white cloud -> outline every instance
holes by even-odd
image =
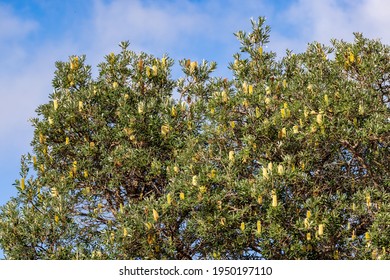
[[[100,44],[99,48],[111,48],[123,40],[131,40],[133,48],[145,51],[158,47],[163,50],[169,48],[178,43],[180,44],[180,38],[190,34],[198,33],[204,31],[204,23],[208,20],[206,15],[202,15],[193,4],[186,1],[151,5],[145,4],[141,1],[117,1],[106,3],[95,1],[92,31],[92,36],[87,37],[95,40]]]
[[[24,20],[17,17],[13,12],[11,8],[7,6],[0,3],[0,39],[2,40],[10,38],[16,39],[22,37],[26,35],[30,32],[36,29],[37,25],[36,22],[29,20]]]
[[[353,40],[353,32],[362,32],[364,36],[375,39],[379,38],[384,43],[390,43],[390,32],[388,28],[390,25],[390,2],[378,0],[364,0],[358,1],[346,0],[342,1],[332,0],[320,0],[316,1],[308,0],[299,0],[280,14],[279,20],[284,19],[286,25],[290,25],[295,34],[294,37],[283,34],[277,34],[277,37],[280,42],[298,50],[303,51],[307,43],[314,41],[318,41],[322,43],[329,44],[330,38],[343,39],[349,41]]]
[[[0,5],[0,59],[1,63],[0,72],[0,147],[0,152],[3,156],[13,150],[19,155],[28,151],[30,142],[32,137],[32,130],[31,125],[28,120],[36,115],[35,112],[36,107],[47,100],[48,95],[51,91],[51,81],[53,77],[54,63],[66,54],[70,54],[72,48],[72,44],[67,43],[66,39],[58,43],[40,42],[40,45],[36,46],[29,44],[28,40],[30,35],[35,31],[39,25],[36,21],[25,19],[19,16],[8,6]]]
[[[253,0],[244,2],[232,0],[220,1],[203,1],[197,2],[185,0],[181,1],[142,1],[138,0],[128,1],[121,0],[108,2],[97,0],[94,3],[92,20],[88,30],[86,30],[84,39],[91,46],[87,53],[95,55],[100,61],[103,56],[112,51],[118,51],[115,47],[120,41],[129,40],[131,44],[131,49],[137,51],[144,51],[159,56],[166,52],[177,60],[184,58],[199,60],[217,60],[220,64],[217,70],[217,74],[222,74],[228,72],[227,67],[228,62],[232,60],[233,53],[238,51],[239,45],[232,33],[250,26],[249,19],[261,15],[265,15],[270,9],[263,4],[264,1]],[[99,61],[93,61],[95,65]]]

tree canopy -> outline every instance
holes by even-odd
[[[35,129],[32,144],[33,152],[22,156],[20,176],[14,184],[19,193],[0,209],[0,245],[7,259],[390,259],[389,130],[390,47],[377,40],[371,40],[356,32],[354,43],[332,40],[330,47],[316,42],[308,44],[306,52],[296,54],[288,50],[282,59],[264,48],[269,43],[270,29],[261,18],[251,21],[252,31],[234,33],[242,46],[229,67],[232,72],[232,79],[211,76],[217,65],[213,62],[180,60],[183,77],[175,80],[170,76],[174,61],[166,55],[161,58],[129,50],[129,42],[122,42],[119,54],[110,53],[100,65],[97,77],[93,78],[84,56],[71,56],[67,62],[57,62],[49,102],[38,107],[32,122]]]

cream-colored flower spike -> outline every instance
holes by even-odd
[[[57,110],[58,106],[58,101],[59,100],[55,99],[54,98],[53,103],[54,110]]]
[[[159,218],[159,216],[158,212],[154,209],[153,210],[153,218],[155,222],[157,222]]]

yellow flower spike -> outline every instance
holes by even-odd
[[[95,147],[95,143],[94,142],[90,142],[89,145],[90,149],[93,149]]]
[[[364,109],[363,104],[359,104],[358,110],[358,114],[360,115],[364,115]]]
[[[257,221],[257,227],[256,232],[259,236],[261,234],[262,230],[262,228],[261,221]]]
[[[229,161],[232,163],[234,163],[235,158],[234,157],[234,151],[229,151]]]
[[[257,199],[258,204],[261,205],[263,201],[263,199],[261,195],[259,195]]]
[[[88,178],[88,171],[86,170],[84,170],[83,174],[85,178]]]
[[[195,70],[197,69],[198,65],[196,61],[194,61],[190,63],[190,72],[191,74],[194,73]]]
[[[283,88],[287,88],[287,81],[284,79],[282,83]]]
[[[223,226],[225,226],[226,222],[226,219],[225,218],[221,218],[220,220],[220,224]]]
[[[58,215],[55,215],[54,219],[55,223],[59,223],[59,219]]]
[[[37,163],[37,157],[35,156],[32,157],[33,161],[33,166],[36,167]]]
[[[59,100],[55,99],[54,98],[53,103],[54,110],[57,110],[58,108],[58,101]]]
[[[121,203],[120,202],[119,210],[120,214],[123,214],[124,212],[123,204]]]
[[[58,197],[59,193],[58,191],[54,186],[52,189],[51,187],[50,193],[51,191],[51,196],[54,197]]]
[[[260,118],[261,114],[259,107],[256,107],[255,111],[256,117],[256,118]]]
[[[284,169],[283,165],[279,164],[277,168],[277,171],[279,175],[283,175],[284,173]]]
[[[248,88],[248,86],[246,82],[244,82],[242,86],[242,88],[245,94],[246,92],[247,94]]]
[[[126,228],[123,228],[123,237],[126,237],[128,234],[128,232]]]
[[[234,121],[230,121],[230,125],[232,129],[233,128],[234,130],[235,126],[235,122]]]
[[[278,134],[279,138],[279,139],[286,138],[287,134],[286,129],[284,126],[281,130],[280,132],[279,130],[279,136]]]
[[[299,127],[296,125],[294,125],[293,128],[293,134],[295,134],[299,133]]]
[[[180,200],[184,200],[185,198],[185,194],[182,192],[180,192],[179,196]]]
[[[199,192],[202,194],[206,193],[207,192],[207,188],[204,186],[200,186],[199,188]]]
[[[352,235],[351,238],[353,242],[356,238],[356,233],[354,229],[352,232]]]
[[[175,165],[173,169],[176,174],[179,173],[179,167]]]
[[[214,169],[212,169],[210,173],[209,172],[208,176],[210,179],[214,179],[216,176],[216,170]]]
[[[244,231],[245,229],[245,224],[243,221],[240,226],[241,231]]]
[[[150,67],[147,66],[146,69],[146,73],[147,77],[150,77],[151,73],[150,70],[151,72]]]
[[[70,65],[70,69],[72,70],[76,70],[79,66],[79,58],[77,57],[73,57],[75,58],[71,59]]]
[[[84,102],[80,101],[79,100],[78,107],[79,112],[82,112],[83,110],[83,103]]]
[[[281,109],[280,110],[281,116],[283,119],[286,118],[286,113],[284,108],[283,108]]]
[[[308,218],[305,218],[304,221],[304,225],[307,230],[309,227],[309,223]]]
[[[272,207],[277,207],[278,203],[277,199],[277,195],[275,194],[273,194],[272,197]]]
[[[272,173],[273,168],[273,164],[274,163],[270,162],[268,164],[268,170]]]
[[[65,145],[69,145],[69,137],[66,137],[65,140]]]
[[[309,242],[311,239],[311,233],[310,232],[306,234],[306,238]]]
[[[73,174],[75,175],[77,171],[77,161],[74,161],[72,167]]]
[[[365,236],[366,241],[370,241],[371,239],[370,233],[368,231],[367,233],[366,231]]]
[[[320,125],[323,123],[323,115],[320,113],[319,113],[316,118],[317,123]]]
[[[324,97],[324,101],[326,106],[330,105],[329,104],[329,99],[327,94],[325,94]]]
[[[308,90],[312,92],[313,90],[313,85],[311,84],[310,83],[307,87]]]
[[[49,125],[53,125],[53,119],[50,117],[48,117],[48,119]]]
[[[154,209],[153,210],[153,218],[155,222],[157,222],[159,218],[159,216],[158,212]]]
[[[214,115],[215,113],[215,108],[213,107],[209,109],[211,110],[210,111],[211,115]]]
[[[20,188],[23,192],[25,189],[25,178],[21,178],[20,183]]]
[[[253,85],[249,85],[248,88],[248,92],[251,96],[253,93]]]
[[[162,136],[166,136],[168,134],[169,130],[170,130],[169,125],[162,125],[161,128],[161,132]]]
[[[115,233],[113,232],[111,232],[110,236],[110,240],[112,243],[115,239]]]
[[[192,184],[193,186],[197,186],[198,184],[198,176],[196,175],[195,174],[192,178]]]
[[[351,52],[353,51],[349,51],[349,55],[348,58],[350,63],[353,63],[355,61],[355,57],[353,53]]]
[[[369,194],[367,194],[366,197],[366,204],[369,209],[371,205],[371,198]]]
[[[269,86],[266,86],[266,94],[269,95],[271,94],[271,90]],[[268,104],[268,103],[267,102],[267,104]]]
[[[337,249],[334,253],[334,259],[337,260],[339,259],[339,252]]]
[[[319,224],[318,229],[318,234],[319,236],[323,235],[324,227],[324,225],[323,224]]]
[[[43,144],[44,142],[45,144],[45,135],[44,137],[42,133],[39,133],[39,143]]]
[[[42,163],[40,166],[40,171],[43,172],[44,172],[44,165]]]
[[[264,179],[269,179],[269,177],[267,168],[263,167],[262,170],[262,174]]]
[[[193,123],[190,121],[188,121],[187,126],[188,130],[192,130],[193,128]]]
[[[164,69],[166,67],[166,63],[167,59],[164,55],[164,57],[162,57],[161,61],[161,65],[163,66]]]
[[[217,207],[220,211],[222,208],[222,201],[218,200],[220,201],[217,201]]]
[[[153,65],[152,70],[152,74],[153,76],[157,76],[158,72],[158,69],[156,65]]]
[[[306,214],[306,218],[309,219],[310,219],[311,215],[311,211],[309,209]]]
[[[258,52],[260,56],[263,54],[263,48],[261,46],[258,48]]]
[[[228,100],[228,96],[226,92],[227,91],[222,91],[221,95],[222,99],[222,102],[226,103]]]
[[[170,205],[171,205],[172,201],[172,199],[171,194],[168,194],[167,197],[167,204]]]
[[[372,255],[372,259],[375,260],[381,258],[379,257],[378,256],[378,250],[376,249],[374,249],[371,254]]]
[[[146,223],[145,224],[145,225],[148,231],[149,230],[151,229],[153,225],[149,222],[148,222]]]
[[[141,58],[138,62],[138,67],[139,71],[142,71],[143,69],[143,61]]]
[[[118,88],[118,84],[115,80],[115,83],[114,81],[112,85],[113,89],[114,89]]]
[[[356,206],[354,202],[352,205],[352,211],[355,211],[356,210]]]
[[[171,111],[171,115],[172,117],[176,117],[177,115],[176,107],[174,106],[172,106]]]

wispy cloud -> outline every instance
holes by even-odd
[[[15,15],[12,9],[8,6],[0,3],[0,40],[11,39],[17,39],[22,38],[32,31],[37,28],[37,23],[34,21],[21,19]]]
[[[278,17],[281,25],[290,26],[294,36],[284,33],[276,33],[277,43],[286,47],[295,49],[295,51],[303,51],[308,42],[317,41],[328,44],[330,39],[334,38],[351,41],[353,38],[353,32],[361,32],[366,36],[370,38],[379,38],[384,43],[390,43],[390,32],[388,28],[390,25],[390,2],[378,0],[362,0],[358,1],[350,0],[320,0],[316,1],[308,0],[299,0],[291,5],[288,9],[281,11]],[[283,30],[289,32],[286,26]]]

